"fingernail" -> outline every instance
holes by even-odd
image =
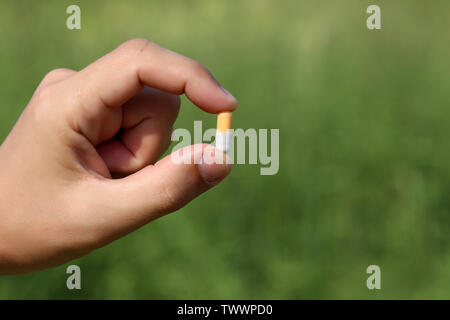
[[[217,183],[227,176],[231,171],[232,168],[230,160],[226,154],[215,148],[214,152],[218,152],[222,155],[223,161],[216,162],[212,163],[207,161],[202,161],[198,166],[199,171],[200,175],[205,183],[209,185],[213,185]]]
[[[222,89],[226,94],[234,99],[236,99],[228,90],[221,86]]]

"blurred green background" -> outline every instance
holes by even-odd
[[[0,137],[3,141],[27,103],[40,80],[51,69],[65,67],[78,70],[130,38],[143,37],[202,62],[241,103],[235,115],[234,128],[280,128],[280,172],[273,176],[260,176],[258,165],[238,165],[228,179],[178,212],[163,218],[114,243],[70,264],[78,264],[82,270],[82,291],[66,289],[67,265],[28,275],[0,278],[0,298],[115,299],[217,298],[248,299],[450,298],[450,80],[450,1],[375,0],[315,1],[288,0],[166,1],[45,1],[2,0],[0,6]],[[193,129],[193,120],[204,120],[204,127],[215,127],[215,117],[197,110],[185,99],[175,127]],[[66,7],[72,4],[80,5],[82,13],[82,30],[69,32],[66,27]],[[382,15],[382,31],[369,31],[365,26],[368,4],[379,4]],[[381,290],[369,291],[366,286],[366,267],[372,264],[381,266]]]

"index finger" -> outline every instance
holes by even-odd
[[[217,82],[208,70],[199,63],[191,59],[159,46],[145,39],[134,39],[126,42],[110,53],[96,61],[79,72],[71,79],[78,89],[77,95],[81,102],[87,109],[92,108],[113,107],[120,106],[139,92],[145,85],[174,94],[185,94],[192,102],[206,112],[215,113],[226,110],[233,111],[237,106],[237,100]]]

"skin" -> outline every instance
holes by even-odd
[[[231,165],[217,163],[175,164],[169,156],[157,161],[169,145],[172,126],[178,114],[180,103],[179,95],[184,94],[197,106],[209,113],[236,109],[237,100],[224,89],[201,64],[143,39],[134,39],[126,42],[110,53],[78,72],[66,69],[58,69],[51,72],[40,83],[28,105],[0,149],[0,274],[15,274],[31,272],[59,265],[87,254],[133,231],[155,219],[180,208],[199,195],[219,183],[231,170]],[[207,145],[202,145],[194,150],[193,146],[177,151],[186,157],[205,157]],[[223,157],[219,150],[212,151]]]

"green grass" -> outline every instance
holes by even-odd
[[[0,3],[0,98],[0,139],[6,137],[41,79],[49,70],[60,67],[80,69],[127,39],[141,36],[202,62],[240,102],[233,126],[243,128],[280,128],[280,172],[274,176],[259,176],[259,166],[237,165],[228,179],[175,214],[165,217],[114,243],[74,262],[82,268],[82,291],[68,291],[65,286],[67,265],[29,275],[0,278],[0,298],[127,298],[272,298],[276,299],[323,298],[330,299],[353,298],[450,298],[450,66],[449,19],[450,5],[448,1],[379,0],[313,1],[289,0],[169,1],[1,1]],[[192,128],[195,119],[213,127],[215,118],[198,110],[185,100],[175,127]],[[65,28],[66,6],[79,3],[82,10],[82,31],[70,31]],[[365,27],[366,9],[369,4],[379,4],[382,11],[382,31],[370,31]],[[382,290],[374,293],[365,287],[367,265],[380,265],[382,274]]]

